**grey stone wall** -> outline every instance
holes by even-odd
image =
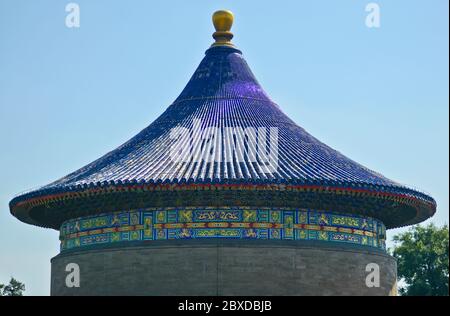
[[[153,241],[145,245],[108,249],[86,250],[58,255],[52,259],[51,295],[389,295],[396,284],[396,262],[394,258],[381,252],[342,246],[332,247],[295,241],[271,242],[265,241],[205,242],[195,241],[173,242],[166,241],[158,242]],[[67,288],[65,280],[68,273],[65,269],[68,263],[77,263],[80,269],[80,287]],[[366,287],[366,265],[375,262],[380,268],[380,287]]]

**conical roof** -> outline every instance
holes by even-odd
[[[10,203],[11,213],[21,220],[35,225],[58,228],[62,221],[73,217],[103,212],[154,206],[230,206],[234,205],[307,207],[342,212],[368,215],[382,220],[388,228],[417,223],[433,215],[436,208],[435,201],[427,195],[399,184],[357,163],[313,137],[283,113],[279,106],[269,98],[252,73],[241,52],[222,36],[207,52],[184,90],[159,118],[126,143],[86,166],[48,185],[16,197]]]

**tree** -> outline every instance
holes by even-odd
[[[398,279],[404,281],[405,285],[399,289],[399,294],[407,296],[443,296],[449,294],[449,230],[447,224],[438,229],[433,223],[426,226],[416,225],[406,232],[393,236],[394,246],[392,254],[398,261]]]
[[[22,283],[13,278],[12,277],[8,285],[0,284],[0,296],[22,296],[24,291],[25,291],[25,285]]]

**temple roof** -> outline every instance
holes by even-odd
[[[150,194],[159,187],[164,191],[189,190],[205,190],[205,187],[222,188],[234,186],[238,191],[260,189],[276,194],[291,187],[293,192],[308,192],[310,197],[312,189],[320,199],[309,205],[321,209],[321,199],[327,200],[322,208],[333,206],[339,212],[349,211],[360,213],[368,212],[385,221],[386,227],[395,227],[419,222],[433,215],[436,208],[436,202],[427,195],[397,183],[357,163],[313,137],[283,113],[280,107],[273,102],[257,81],[239,50],[230,43],[232,35],[229,30],[217,30],[215,34],[216,43],[206,51],[205,56],[182,92],[160,117],[129,141],[90,164],[54,182],[16,197],[10,203],[11,212],[21,220],[36,225],[56,228],[62,220],[80,214],[76,212],[77,205],[84,208],[84,215],[118,207],[153,206],[163,202],[156,203]],[[128,202],[119,203],[118,194],[129,194],[135,189],[147,193],[143,195],[139,205]],[[101,204],[94,198],[102,193],[109,194],[110,202],[106,203],[104,197]],[[255,204],[252,198],[241,198],[239,202],[245,205]],[[371,202],[367,204],[354,202],[367,197]],[[348,194],[359,198],[352,200],[340,199]],[[188,202],[198,206],[208,200]],[[297,207],[303,207],[300,197]],[[181,202],[166,206],[181,206]],[[221,201],[233,203],[234,199]],[[67,205],[69,211],[62,215]],[[357,212],[358,207],[366,209]]]

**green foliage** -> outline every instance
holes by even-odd
[[[392,254],[398,261],[398,278],[407,284],[399,289],[399,294],[407,296],[443,296],[449,294],[449,232],[447,224],[440,228],[432,224],[425,226],[416,225],[406,232],[397,235],[393,238],[395,245]]]
[[[22,283],[13,278],[12,277],[8,285],[0,284],[0,296],[22,296],[24,291],[25,291],[25,285]]]

